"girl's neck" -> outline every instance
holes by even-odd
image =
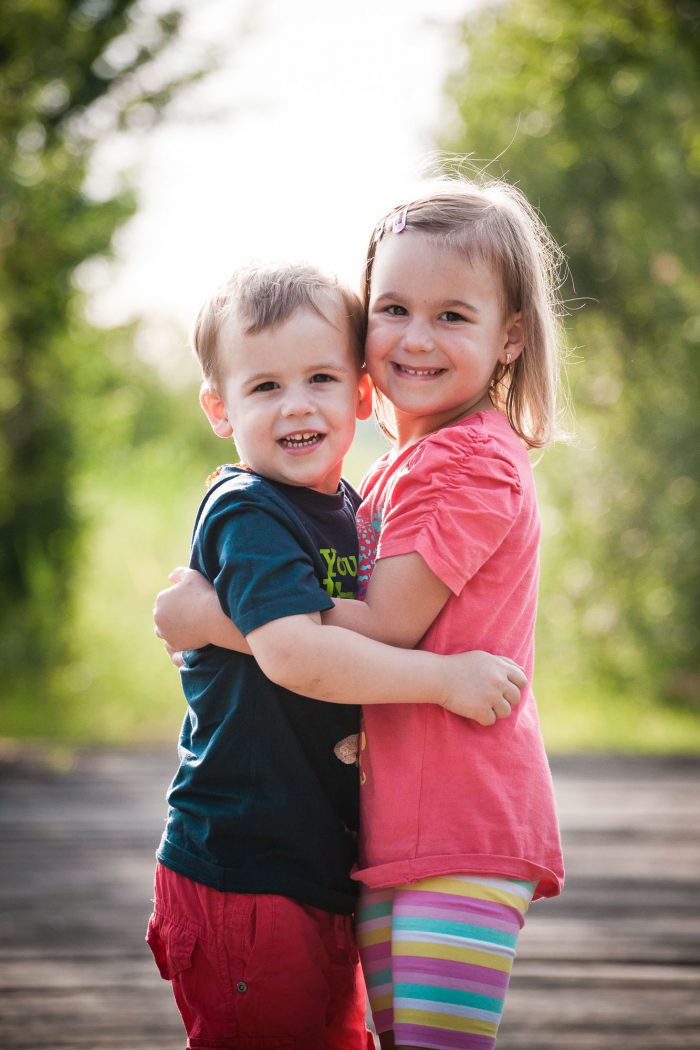
[[[487,393],[478,402],[455,413],[446,413],[424,417],[411,415],[404,415],[395,411],[397,437],[395,449],[398,453],[417,443],[430,434],[478,413],[486,411],[496,411]]]

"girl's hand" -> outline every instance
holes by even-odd
[[[250,655],[250,649],[244,637],[222,610],[216,592],[207,579],[195,570],[179,566],[168,575],[174,586],[158,593],[154,609],[155,634],[166,642],[166,650],[177,667],[182,665],[174,655],[186,649],[198,649],[210,644]]]
[[[217,612],[222,615],[216,594],[211,584],[197,571],[183,567],[177,567],[167,577],[175,584],[157,595],[153,612],[155,627],[155,634],[165,642],[168,653],[179,667],[172,654],[185,650],[201,648],[211,642],[206,629],[212,603],[215,603]]]
[[[184,667],[184,659],[181,651],[175,650],[166,643],[164,643],[164,647],[171,661],[176,668],[180,669]]]
[[[442,706],[453,713],[471,719],[484,726],[491,726],[499,719],[510,717],[513,705],[520,702],[521,692],[527,685],[527,679],[522,669],[510,659],[480,651],[474,651],[442,658],[446,669],[446,675],[443,683],[445,690]]]

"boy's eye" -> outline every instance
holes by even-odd
[[[386,313],[391,316],[404,316],[407,312],[405,308],[397,304],[391,304],[384,309]]]
[[[277,389],[278,384],[273,381],[266,381],[256,385],[253,389],[253,393],[260,392],[265,392]]]
[[[326,383],[335,382],[336,380],[334,376],[324,373],[316,373],[311,378],[311,383]]]
[[[460,314],[454,311],[445,311],[442,315],[441,314],[442,318],[450,323],[457,323],[465,320],[465,318]]]

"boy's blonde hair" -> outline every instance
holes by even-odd
[[[559,435],[557,423],[557,403],[560,379],[560,317],[563,312],[558,294],[563,255],[534,209],[519,190],[503,182],[489,181],[482,184],[464,178],[446,178],[432,183],[432,189],[408,203],[391,210],[375,229],[370,243],[362,283],[363,300],[368,310],[375,254],[383,236],[403,236],[403,230],[424,233],[446,249],[459,252],[469,260],[482,260],[492,267],[500,280],[504,316],[521,311],[525,348],[512,364],[496,366],[489,392],[493,406],[505,412],[513,429],[529,448],[543,447]],[[389,434],[383,412],[380,426]]]
[[[308,264],[287,263],[269,266],[250,265],[235,272],[229,279],[202,307],[195,322],[192,338],[193,350],[200,364],[204,380],[216,388],[221,379],[219,339],[224,322],[235,315],[245,334],[256,334],[289,320],[298,309],[310,309],[336,328],[345,321],[352,349],[361,367],[364,360],[364,343],[366,328],[365,311],[357,295],[332,276],[324,274]]]

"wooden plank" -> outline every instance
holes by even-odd
[[[152,891],[153,855],[165,814],[164,793],[176,764],[173,751],[69,751],[38,748],[0,756],[0,1050],[124,1050],[175,1050],[184,1046],[183,1030],[167,984],[160,980],[143,940]],[[497,1050],[616,1050],[626,1044],[638,1050],[679,1050],[700,1045],[700,758],[585,756],[561,756],[552,763],[567,860],[567,886],[562,898],[534,904],[523,934]]]

